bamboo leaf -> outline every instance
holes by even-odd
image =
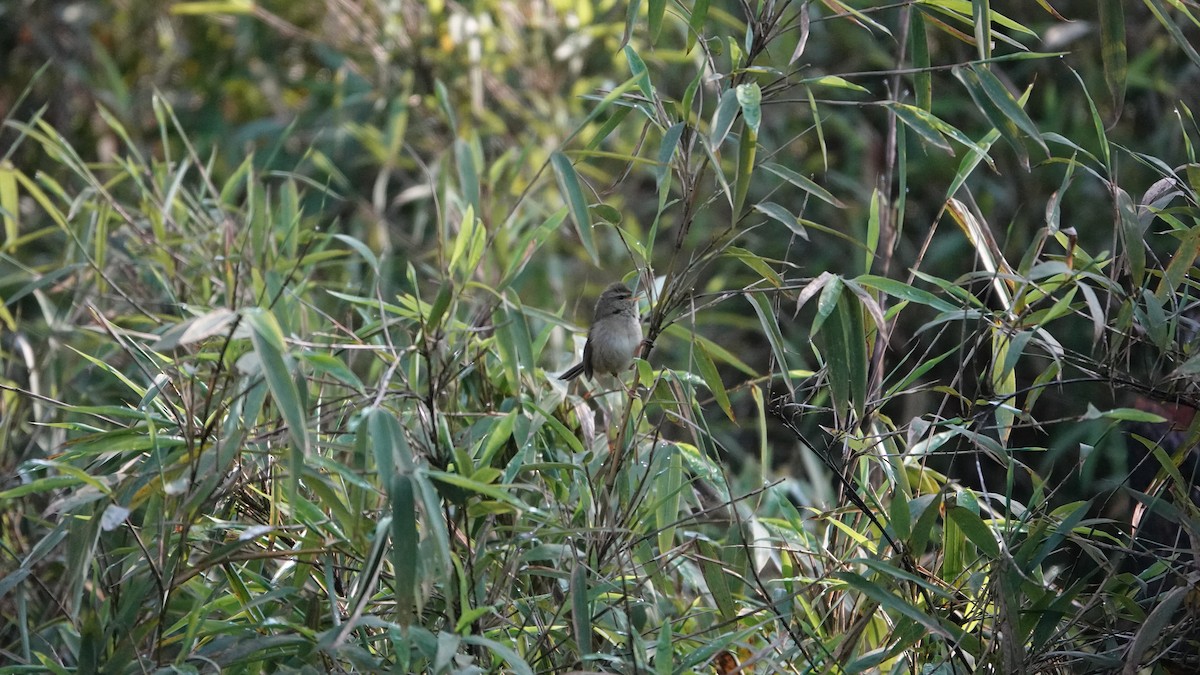
[[[3,224],[3,240],[0,249],[11,251],[15,246],[19,233],[19,209],[17,183],[17,171],[10,160],[4,159],[0,161],[0,220]]]
[[[1145,243],[1143,239],[1144,231],[1137,217],[1136,210],[1132,199],[1125,190],[1114,185],[1113,189],[1116,208],[1120,222],[1120,228],[1124,249],[1126,266],[1131,278],[1131,282],[1135,288],[1141,287],[1145,278],[1146,255]]]
[[[771,346],[777,369],[783,376],[790,392],[792,387],[784,340],[774,313],[767,296],[761,293],[750,293],[746,296],[755,311]]]
[[[416,524],[416,505],[411,476],[404,474],[396,474],[391,477],[389,489],[392,509],[392,520],[391,527],[393,572],[395,576],[396,601],[400,624],[405,627],[411,622],[416,606],[417,572],[419,568],[418,551],[419,542]]]
[[[1044,152],[1048,153],[1048,149],[1036,125],[1024,110],[1022,106],[1011,94],[1008,90],[990,70],[978,64],[973,64],[970,69],[975,74],[978,83],[990,100],[996,105],[1000,112],[1013,122],[1028,138],[1038,144]]]
[[[576,560],[570,579],[571,611],[571,619],[578,650],[581,656],[585,657],[593,652],[592,643],[592,627],[591,623],[592,613],[589,595],[588,573],[586,565]]]
[[[721,561],[717,547],[704,539],[696,539],[700,555],[700,565],[703,576],[710,593],[722,617],[729,619],[736,615],[736,609],[726,571]]]
[[[853,280],[861,285],[876,289],[899,299],[914,302],[928,306],[943,312],[961,311],[961,307],[952,304],[928,292],[897,280],[873,275],[862,275]]]
[[[737,172],[734,189],[734,196],[732,216],[735,223],[740,217],[745,200],[748,193],[750,182],[754,169],[755,158],[757,153],[757,133],[751,129],[747,123],[739,139],[738,148],[738,161]]]
[[[651,83],[647,66],[635,49],[631,46],[627,44],[622,48],[629,65],[632,77],[636,78],[640,89],[643,95],[649,100],[653,101],[655,97],[653,87]]]
[[[244,317],[251,329],[251,340],[259,360],[261,373],[264,377],[273,398],[287,426],[288,433],[292,440],[292,446],[289,455],[289,484],[293,498],[298,487],[305,457],[311,452],[311,441],[308,430],[307,415],[301,403],[300,393],[292,376],[292,370],[288,363],[284,338],[280,327],[273,314],[261,308],[253,308],[245,312]]]
[[[785,225],[791,231],[805,241],[809,241],[809,235],[798,219],[782,206],[772,202],[762,202],[755,205],[754,209]]]
[[[978,70],[955,65],[952,71],[967,90],[977,109],[982,113],[998,134],[1005,139],[1017,154],[1019,161],[1027,169],[1029,165],[1028,151],[1022,141],[1020,134],[1020,128],[1014,119],[1004,114],[985,90],[980,78]]]
[[[992,529],[985,524],[978,514],[962,506],[956,505],[948,509],[947,514],[960,528],[968,540],[972,542],[979,550],[992,559],[999,557],[999,547]]]
[[[838,208],[845,208],[845,204],[835,197],[824,188],[790,168],[774,163],[767,163],[762,165],[763,168],[817,198]]]
[[[648,0],[648,25],[651,44],[656,43],[662,27],[662,22],[666,7],[666,0]]]
[[[710,0],[696,0],[693,5],[689,17],[689,28],[685,52],[690,53],[694,47],[706,23]]]
[[[710,137],[711,145],[714,151],[719,148],[724,141],[732,127],[740,108],[736,90],[730,89],[723,93],[716,109],[710,128]]]
[[[658,165],[655,170],[656,184],[661,194],[665,180],[670,174],[671,168],[670,164],[686,124],[682,122],[678,122],[670,127],[663,135],[658,155]],[[669,181],[665,184],[669,185]]]
[[[480,189],[478,168],[475,163],[475,158],[470,144],[466,139],[459,138],[454,141],[454,154],[459,180],[459,185],[466,203],[475,211],[479,210]]]
[[[858,299],[844,289],[844,285],[829,285],[826,290],[837,289],[837,296],[830,316],[821,327],[819,335],[828,372],[830,395],[839,414],[853,411],[856,420],[862,420],[865,410],[868,368],[864,327]]]
[[[698,343],[693,353],[696,358],[696,364],[705,383],[714,396],[719,406],[731,422],[737,424],[727,392],[714,362],[702,343]]]
[[[1111,106],[1114,112],[1112,119],[1118,117],[1123,106],[1128,74],[1128,63],[1125,28],[1124,0],[1099,0],[1099,11],[1101,34],[1101,55]]]
[[[599,259],[593,236],[590,214],[581,186],[578,176],[569,159],[562,152],[555,151],[552,156],[551,160],[558,182],[559,190],[564,196],[581,242],[594,263],[598,264]]]

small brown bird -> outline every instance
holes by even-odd
[[[616,376],[629,367],[642,340],[642,333],[633,293],[623,283],[617,282],[610,285],[602,294],[596,303],[593,320],[584,349],[582,361],[559,376],[560,380],[572,380],[582,373],[590,379],[596,374],[609,373]]]

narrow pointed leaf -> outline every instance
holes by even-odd
[[[552,156],[551,160],[558,182],[559,189],[567,202],[568,208],[580,239],[593,262],[598,264],[598,254],[593,235],[589,209],[577,174],[569,159],[563,153],[556,151]]]

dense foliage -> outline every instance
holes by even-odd
[[[960,0],[433,1],[18,3],[0,7],[0,225],[0,614],[0,670],[524,672],[1195,672],[1199,652],[1196,469],[1200,398],[1196,260],[1200,250],[1200,164],[1196,161],[1200,12],[1187,0],[996,3]],[[555,376],[576,360],[594,296],[618,278],[639,288],[647,346],[630,374],[567,386]]]

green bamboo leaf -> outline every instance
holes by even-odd
[[[845,204],[835,197],[825,189],[806,177],[791,169],[775,163],[765,163],[761,167],[817,198],[838,208],[845,208]]]
[[[1145,243],[1143,239],[1144,232],[1138,220],[1133,200],[1125,190],[1114,185],[1112,188],[1120,222],[1126,265],[1131,277],[1131,282],[1135,288],[1141,287],[1145,278],[1146,250]]]
[[[1155,599],[1153,608],[1137,630],[1133,640],[1124,656],[1126,667],[1121,673],[1139,672],[1138,666],[1143,665],[1146,652],[1151,648],[1160,649],[1163,642],[1164,634],[1175,630],[1178,625],[1174,617],[1178,608],[1184,600],[1194,593],[1194,586],[1184,585],[1169,590]]]
[[[36,479],[29,483],[0,492],[0,500],[12,499],[30,494],[35,494],[43,492],[55,492],[69,487],[84,484],[77,476],[51,476],[44,478]]]
[[[911,20],[910,27],[910,42],[911,62],[916,71],[913,75],[917,107],[927,112],[931,112],[932,102],[932,76],[929,70],[931,66],[924,16],[919,10],[910,13]]]
[[[577,561],[572,571],[569,591],[571,596],[572,618],[572,626],[579,653],[584,658],[592,653],[592,627],[591,623],[592,613],[589,590],[587,566]]]
[[[932,145],[953,155],[954,150],[943,134],[929,119],[934,117],[921,108],[900,103],[891,103],[887,106],[896,114],[897,118],[907,126],[917,132],[920,137]]]
[[[1077,309],[1073,304],[1076,288],[1072,287],[1050,307],[1030,313],[1022,319],[1021,325],[1032,327],[1034,326],[1043,327],[1055,320],[1072,313]]]
[[[601,144],[624,120],[633,109],[630,107],[618,107],[608,118],[588,143],[585,147],[585,150],[593,150]]]
[[[719,148],[724,141],[732,127],[740,108],[736,90],[730,89],[722,94],[710,126],[710,140],[713,150]]]
[[[368,263],[373,271],[378,274],[380,267],[378,258],[370,248],[359,239],[343,234],[334,234],[330,237],[337,241],[344,243],[352,249],[364,260]]]
[[[6,159],[0,161],[0,218],[3,224],[3,239],[1,248],[11,251],[14,246],[19,235],[19,211],[17,181],[17,171],[11,162]]]
[[[701,571],[710,593],[722,617],[726,619],[732,619],[736,614],[736,607],[730,587],[730,583],[720,557],[719,549],[707,540],[695,539],[699,551]]]
[[[468,204],[464,211],[458,234],[455,238],[448,263],[449,268],[452,273],[465,271],[469,275],[475,273],[474,266],[466,267],[471,263],[469,259],[464,260],[464,256],[468,255],[477,230],[481,228],[475,215],[475,208],[472,204]],[[460,262],[465,262],[461,267],[467,268],[460,271]]]
[[[820,328],[819,336],[828,373],[830,394],[839,415],[853,410],[856,419],[861,420],[865,410],[868,368],[862,310],[858,299],[853,293],[847,292],[842,284],[829,284],[821,295],[828,295],[831,289],[836,289],[835,304],[829,317]]]
[[[734,192],[733,208],[731,213],[734,223],[740,218],[745,200],[748,193],[750,182],[754,169],[755,158],[757,153],[757,133],[747,127],[740,136],[738,146],[738,161]]]
[[[452,573],[453,568],[448,529],[442,508],[443,504],[439,493],[430,481],[425,469],[417,468],[413,474],[424,518],[422,522],[424,526],[423,532],[430,537],[433,544],[428,551],[433,554],[424,559],[430,570],[438,573],[440,583],[447,583]]]
[[[288,363],[284,336],[273,314],[263,308],[251,308],[244,313],[244,319],[251,329],[251,342],[258,357],[261,372],[287,426],[288,433],[292,440],[292,447],[289,456],[289,487],[293,492],[297,489],[302,471],[304,459],[311,451],[311,440],[308,429],[306,412],[302,406],[300,393],[292,376],[292,370]]]
[[[391,525],[393,573],[395,577],[396,606],[399,613],[399,623],[403,626],[410,625],[416,607],[417,573],[419,566],[418,552],[419,542],[416,524],[416,505],[413,486],[410,475],[396,474],[391,477],[389,489],[392,509],[392,521]]]
[[[756,313],[771,346],[778,372],[783,376],[790,392],[792,388],[790,370],[786,356],[786,349],[783,337],[769,300],[765,294],[759,293],[749,293],[745,295]]]
[[[1116,118],[1123,106],[1128,74],[1128,64],[1125,29],[1124,0],[1100,0],[1099,11],[1101,34],[1101,56],[1110,99],[1110,104],[1114,112],[1111,118]]]
[[[658,165],[655,170],[656,183],[661,194],[665,180],[670,174],[671,167],[670,163],[677,147],[683,131],[686,126],[685,122],[678,122],[670,127],[663,135],[658,155]]]
[[[342,360],[329,354],[310,352],[301,353],[302,360],[310,366],[315,372],[330,376],[353,388],[361,394],[366,395],[365,386],[349,366]]]
[[[429,314],[425,316],[422,324],[423,328],[427,334],[436,334],[440,331],[442,318],[449,308],[454,295],[454,284],[447,282],[443,282],[438,289],[438,293],[433,303],[429,308]]]
[[[623,49],[629,43],[641,6],[641,0],[629,0],[626,10],[625,25],[620,45]]]
[[[555,416],[533,404],[525,404],[540,415],[557,438],[557,440],[563,443],[573,453],[577,455],[583,455],[585,451],[583,444],[577,436],[560,421]]]
[[[1155,17],[1168,32],[1176,43],[1190,59],[1195,66],[1200,67],[1200,54],[1196,50],[1192,40],[1185,36],[1182,30],[1172,19],[1171,15],[1160,0],[1144,0],[1145,4],[1150,8]],[[1196,17],[1181,3],[1176,0],[1169,0],[1170,4],[1177,10],[1182,11],[1193,23],[1197,23]]]
[[[654,90],[649,77],[649,72],[644,62],[631,45],[626,44],[623,49],[625,55],[629,64],[632,76],[638,80],[638,85],[646,99],[652,101],[655,99]]]
[[[495,338],[500,351],[502,364],[509,379],[510,384],[515,392],[520,389],[520,373],[532,371],[535,365],[532,353],[532,338],[523,312],[517,307],[511,309],[503,304],[499,304],[493,314],[493,324],[496,328]],[[511,301],[516,302],[515,298]]]
[[[981,162],[986,162],[991,168],[995,169],[995,163],[989,155],[990,148],[1001,135],[998,130],[993,130],[985,135],[979,142],[975,143],[969,141],[966,143],[968,152],[960,161],[957,171],[946,193],[947,198],[954,196]]]
[[[1005,139],[1017,154],[1022,166],[1028,168],[1029,164],[1028,151],[1021,139],[1020,129],[1015,120],[1005,115],[993,101],[985,90],[976,69],[956,66],[951,70],[967,90],[976,107],[985,117],[997,133]]]
[[[940,573],[940,577],[951,583],[961,583],[961,576],[966,567],[966,539],[956,520],[948,517],[943,520],[942,541],[943,558]],[[947,511],[960,507],[954,506],[954,495],[950,495],[947,501]]]
[[[593,236],[590,215],[577,173],[570,161],[562,152],[554,151],[551,160],[557,178],[560,191],[566,200],[573,221],[580,239],[593,262],[598,264],[599,260],[597,251]]]
[[[762,94],[759,86],[755,83],[737,85],[735,89],[736,95],[745,124],[757,135],[760,129],[762,116],[761,105]]]
[[[1143,444],[1151,453],[1166,475],[1170,477],[1170,485],[1181,486],[1189,485],[1189,480],[1184,478],[1172,456],[1166,452],[1161,443],[1156,442],[1134,434],[1133,438]],[[1135,495],[1134,497],[1155,508],[1161,507],[1172,508],[1170,504],[1154,504],[1161,499],[1157,495],[1141,497]],[[1184,516],[1181,514],[1173,519],[1177,522],[1183,522]],[[1072,532],[1076,528],[1072,526]]]
[[[900,381],[889,387],[886,393],[886,398],[890,398],[897,393],[902,392],[951,355],[959,353],[961,347],[955,346],[950,349],[935,357],[923,360],[917,367],[912,370],[907,372]]]
[[[925,551],[934,526],[939,520],[939,513],[943,497],[940,493],[918,496],[910,504],[910,509],[918,513],[913,528],[910,546],[915,556]]]
[[[689,125],[693,124],[693,105],[695,101],[695,95],[699,89],[705,71],[702,69],[697,69],[696,74],[687,87],[677,109],[679,118]]]
[[[486,467],[493,465],[493,461],[500,449],[510,442],[519,412],[517,410],[513,410],[496,421],[487,430],[486,442],[479,457],[479,465]]]
[[[533,254],[540,250],[553,233],[558,232],[561,225],[568,215],[569,208],[565,206],[552,213],[540,226],[528,228],[513,249],[518,254],[513,256],[508,265],[503,278],[495,290],[500,291],[507,288],[533,257]]]
[[[616,102],[621,101],[620,105],[626,106],[613,113],[613,117],[620,115],[622,110],[628,112],[633,104],[622,98],[626,92],[640,85],[641,77],[635,75],[612,89],[600,99],[598,103],[584,119],[561,143],[563,148],[595,120]],[[594,138],[587,148],[593,148],[599,141]],[[588,95],[583,98],[593,98]],[[604,128],[608,127],[607,121]]]
[[[703,344],[696,344],[697,349],[693,352],[696,358],[696,363],[702,377],[722,410],[733,424],[737,424],[728,395],[715,364]]]
[[[648,0],[648,23],[650,38],[650,43],[654,44],[658,39],[661,29],[666,6],[666,0]]]
[[[1158,414],[1133,408],[1115,408],[1102,411],[1096,408],[1090,402],[1082,419],[1088,420],[1101,419],[1107,419],[1126,422],[1133,422],[1151,424],[1162,424],[1167,420]]]
[[[706,137],[701,136],[699,139],[700,146],[710,163],[711,169],[731,209],[732,209],[732,191],[721,165],[720,161],[709,141]]]
[[[1164,302],[1168,296],[1180,289],[1200,252],[1200,227],[1192,227],[1183,234],[1178,248],[1161,279],[1154,295]]]
[[[965,17],[970,17],[977,13],[980,0],[918,0],[919,4],[935,8],[945,14],[961,20],[966,24],[969,20]],[[1033,37],[1037,36],[1036,32],[1011,18],[994,10],[989,10],[988,24],[994,24]],[[1025,48],[993,29],[989,29],[984,35],[992,39],[1003,39],[1023,50]],[[1038,0],[1045,7],[1049,6],[1042,0]],[[1056,14],[1057,18],[1063,21],[1067,20]]]
[[[967,508],[956,505],[947,510],[949,518],[955,522],[968,539],[983,553],[990,558],[994,559],[999,557],[999,547],[992,529],[985,524],[979,515]]]
[[[862,275],[853,280],[858,284],[878,290],[898,299],[905,300],[928,306],[943,312],[961,311],[961,307],[952,304],[928,292],[897,280],[873,275]]]
[[[666,328],[663,333],[680,340],[693,341],[703,344],[706,350],[715,360],[729,365],[751,377],[757,377],[758,373],[734,354],[717,343],[701,335],[695,333],[681,323],[675,322]]]
[[[1179,367],[1174,370],[1172,374],[1177,377],[1189,377],[1200,373],[1200,352],[1190,357],[1183,363]]]
[[[674,653],[672,647],[673,634],[672,633],[672,623],[668,620],[663,622],[659,631],[654,660],[655,670],[655,675],[672,675],[675,671]],[[669,549],[659,549],[664,551]]]
[[[891,615],[898,614],[905,616],[917,622],[934,634],[953,640],[954,636],[946,626],[942,626],[933,616],[926,614],[916,607],[910,604],[881,584],[875,583],[853,572],[841,572],[834,575],[854,589],[878,603]]]
[[[689,53],[694,47],[705,25],[709,8],[710,0],[695,0],[689,16],[689,28],[685,52]]]
[[[992,362],[991,383],[996,404],[994,411],[999,439],[1002,444],[1007,444],[1015,419],[1012,397],[1016,389],[1016,376],[1013,370],[1005,370],[1004,365],[1008,361],[1011,338],[1004,328],[994,327],[992,331]]]
[[[411,473],[414,468],[413,456],[400,422],[393,413],[381,408],[373,408],[367,415],[365,422],[358,430],[358,441],[361,447],[369,448],[373,453],[379,475],[386,477],[399,473]]]
[[[470,144],[467,140],[460,138],[454,141],[454,154],[460,187],[465,201],[475,212],[479,210],[480,189],[478,168],[475,163],[475,156]]]
[[[810,330],[813,335],[819,332],[824,323],[833,312],[843,289],[844,281],[840,275],[829,275],[821,286],[821,293],[818,299],[817,312]]]
[[[458,120],[447,89],[444,83],[439,79],[435,81],[435,96],[446,117],[450,125],[452,135],[458,137]]]
[[[721,256],[736,259],[762,276],[764,281],[768,281],[777,288],[784,286],[784,279],[760,256],[739,246],[729,246]]]
[[[981,64],[973,64],[970,68],[977,78],[977,82],[990,100],[996,105],[1000,112],[1013,122],[1026,136],[1037,144],[1048,154],[1048,150],[1036,125],[1028,115],[1020,103],[1014,98],[1003,84],[988,68]]]
[[[831,87],[865,93],[870,93],[870,91],[864,87],[853,83],[839,76],[829,75],[802,80],[803,84]]]
[[[197,1],[180,2],[171,5],[169,10],[172,15],[189,15],[204,16],[222,14],[252,14],[255,10],[255,3],[251,0],[195,0]]]
[[[992,58],[992,32],[991,28],[992,18],[989,0],[972,0],[971,6],[976,47],[979,59],[985,61]]]
[[[516,675],[534,675],[534,671],[522,657],[508,645],[487,638],[480,635],[462,635],[462,643],[483,647],[499,655],[506,663],[508,668]]]
[[[874,188],[869,208],[866,238],[866,250],[864,254],[864,273],[870,273],[877,250],[880,234],[880,224],[882,203],[883,197],[879,189]]]
[[[890,523],[898,538],[902,540],[907,540],[910,536],[912,532],[912,522],[909,501],[904,493],[897,490],[892,496],[889,506],[889,511]]]
[[[656,497],[655,517],[659,550],[665,552],[674,548],[676,527],[675,523],[679,520],[682,491],[684,484],[682,455],[678,448],[670,444],[663,444],[662,451],[666,454],[665,461],[666,465],[658,475],[652,486]]]
[[[46,194],[37,183],[31,180],[22,172],[17,171],[12,174],[29,195],[33,197],[46,214],[64,231],[69,231],[69,224],[66,215],[56,207],[53,202]],[[11,299],[7,302],[12,303]]]
[[[806,229],[802,226],[799,220],[784,207],[773,202],[760,202],[754,206],[754,209],[787,226],[792,232],[806,241],[810,240]]]
[[[455,473],[427,470],[423,474],[444,484],[477,493],[513,507],[519,512],[526,510],[526,505],[517,499],[505,489],[506,486],[498,486],[482,482],[472,477],[468,477]]]

